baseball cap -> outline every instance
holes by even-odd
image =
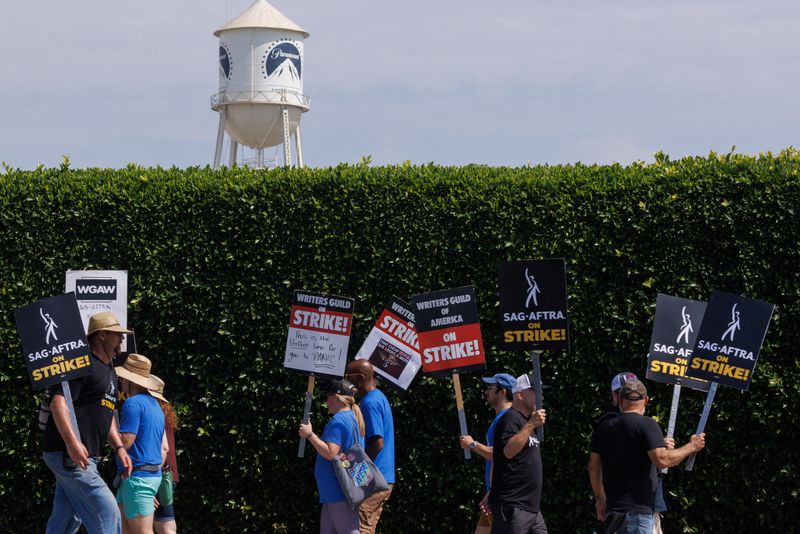
[[[621,396],[627,400],[632,401],[639,401],[645,399],[647,396],[647,391],[645,385],[637,379],[633,379],[625,382],[621,389]]]
[[[533,375],[529,373],[526,373],[516,378],[514,387],[512,389],[512,393],[516,393],[523,390],[528,389],[533,389],[532,382]],[[546,390],[551,389],[551,386],[540,382],[542,391]]]
[[[328,380],[320,384],[320,390],[323,396],[327,396],[329,394],[336,394],[346,396],[353,396],[356,390],[355,386],[349,381],[343,379],[341,380]]]
[[[614,376],[611,382],[611,392],[617,392],[627,381],[632,380],[638,380],[638,377],[634,373],[628,372],[623,372]]]
[[[483,377],[482,379],[484,383],[491,384],[495,384],[505,389],[510,391],[514,388],[516,381],[515,377],[509,374],[505,373],[498,373],[491,377]]]

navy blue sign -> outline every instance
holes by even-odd
[[[220,43],[219,52],[219,58],[220,68],[221,72],[226,79],[229,79],[230,75],[230,71],[231,63],[229,54],[227,49]]]
[[[689,377],[708,380],[747,391],[753,374],[761,347],[775,307],[773,304],[719,291],[714,291],[709,301],[686,372]]]
[[[273,47],[266,55],[265,68],[266,76],[270,77],[280,68],[288,68],[292,77],[298,80],[301,78],[301,57],[298,48],[293,44],[289,42],[283,42]]]
[[[499,288],[499,321],[501,337],[500,347],[509,350],[519,350],[568,349],[567,293],[565,263],[564,258],[529,260],[502,262],[498,266]]]
[[[47,386],[80,377],[91,373],[90,352],[76,298],[73,292],[41,300],[14,311],[17,327],[22,343],[23,354],[34,389],[40,389]]]
[[[710,382],[687,377],[686,372],[689,360],[702,322],[706,307],[705,303],[658,293],[655,318],[648,359],[647,378],[655,381],[683,386],[702,391],[709,391]]]

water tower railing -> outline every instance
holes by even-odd
[[[303,112],[310,109],[310,97],[290,91],[282,90],[242,91],[225,90],[212,95],[210,99],[211,107],[216,112],[220,106],[239,103],[249,103],[280,104],[303,108]]]

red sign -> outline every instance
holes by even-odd
[[[416,296],[412,299],[415,315],[417,320],[416,324],[423,370],[426,375],[442,375],[485,368],[485,355],[478,316],[478,311],[473,286],[444,290]]]

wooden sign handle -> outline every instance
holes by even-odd
[[[310,419],[310,412],[313,400],[313,393],[315,382],[315,375],[310,375],[308,379],[304,410],[302,422],[304,423],[308,423]],[[303,458],[306,444],[306,438],[301,438],[298,448],[298,458]]]
[[[452,376],[455,395],[461,435],[467,435],[468,433],[464,409],[462,393],[460,381],[460,377],[458,373],[453,373]],[[464,455],[465,459],[471,459],[471,454],[468,449],[464,449]]]

